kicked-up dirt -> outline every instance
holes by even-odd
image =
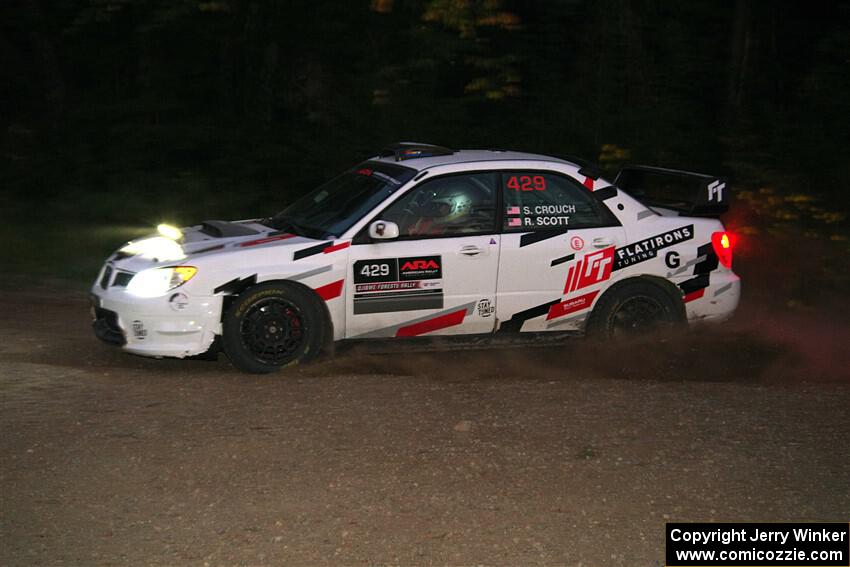
[[[665,521],[847,521],[850,517],[850,384],[846,306],[824,311],[758,309],[746,303],[734,321],[721,327],[616,346],[575,341],[559,347],[371,355],[349,350],[324,363],[263,377],[239,374],[222,356],[218,362],[143,359],[99,343],[90,332],[86,296],[54,286],[27,292],[8,290],[0,297],[0,456],[0,565],[249,565],[384,564],[650,566],[663,565]]]

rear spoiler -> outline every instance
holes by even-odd
[[[716,217],[726,212],[729,207],[729,189],[725,178],[680,170],[640,165],[622,167],[615,180],[615,185],[622,189],[649,207],[656,207],[670,209],[687,216],[695,216]]]

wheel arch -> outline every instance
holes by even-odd
[[[676,310],[676,314],[680,322],[687,322],[685,306],[683,299],[683,294],[680,288],[667,279],[659,276],[648,274],[640,274],[622,279],[607,288],[599,297],[585,324],[586,330],[588,324],[594,315],[598,313],[598,307],[603,304],[603,300],[608,296],[617,293],[621,290],[637,283],[648,283],[655,286],[664,292],[670,299]]]
[[[681,289],[668,279],[655,275],[645,274],[637,277],[643,281],[647,281],[659,287],[665,291],[671,299],[676,307],[679,318],[681,322],[685,322],[687,319],[684,300],[684,295]]]
[[[222,320],[232,304],[240,295],[257,286],[269,284],[274,285],[278,285],[304,291],[314,298],[318,306],[319,305],[326,331],[323,338],[323,348],[327,349],[333,345],[334,331],[334,324],[326,301],[318,295],[315,290],[302,282],[286,279],[273,279],[257,281],[255,277],[252,281],[248,281],[237,289],[235,289],[223,297],[222,306],[222,310],[220,316]]]

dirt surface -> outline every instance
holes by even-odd
[[[749,301],[730,325],[683,336],[607,348],[579,341],[560,347],[423,354],[366,355],[353,351],[316,366],[265,377],[241,375],[226,362],[155,360],[132,357],[98,342],[90,332],[85,294],[49,288],[27,293],[6,291],[0,299],[0,393],[2,397],[0,563],[7,565],[135,565],[467,564],[607,566],[662,565],[666,521],[850,521],[850,364],[846,305],[822,311],[755,309]]]

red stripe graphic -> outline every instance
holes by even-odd
[[[588,287],[609,279],[614,261],[613,259],[615,248],[612,246],[603,250],[587,253],[574,267],[570,267],[567,278],[564,290],[564,296],[574,291]]]
[[[351,245],[351,241],[348,241],[330,246],[324,249],[322,253],[327,254],[347,248]]]
[[[240,244],[241,247],[245,247],[258,245],[265,244],[265,243],[293,238],[296,235],[290,234],[281,235],[254,240],[245,242]]]
[[[461,324],[465,318],[466,312],[466,308],[443,315],[424,321],[399,328],[396,333],[395,337],[412,337]]]
[[[570,290],[571,285],[571,281],[573,277],[576,266],[570,266],[567,277],[564,290],[564,295],[568,294]],[[578,263],[581,265],[581,262]]]
[[[593,179],[589,177],[585,177],[583,184],[588,190],[593,191],[594,189],[594,181]]]
[[[705,292],[705,288],[701,288],[685,295],[684,298],[684,302],[687,303],[703,297]]]
[[[589,307],[592,303],[594,299],[599,292],[598,290],[575,297],[554,305],[550,307],[546,320],[550,320],[559,317],[582,310]]]
[[[343,287],[344,280],[340,280],[315,289],[315,291],[323,300],[328,301],[341,295]]]
[[[571,283],[571,290],[574,291],[578,288],[578,283],[582,273],[585,268],[586,259],[578,263],[573,279]]]

